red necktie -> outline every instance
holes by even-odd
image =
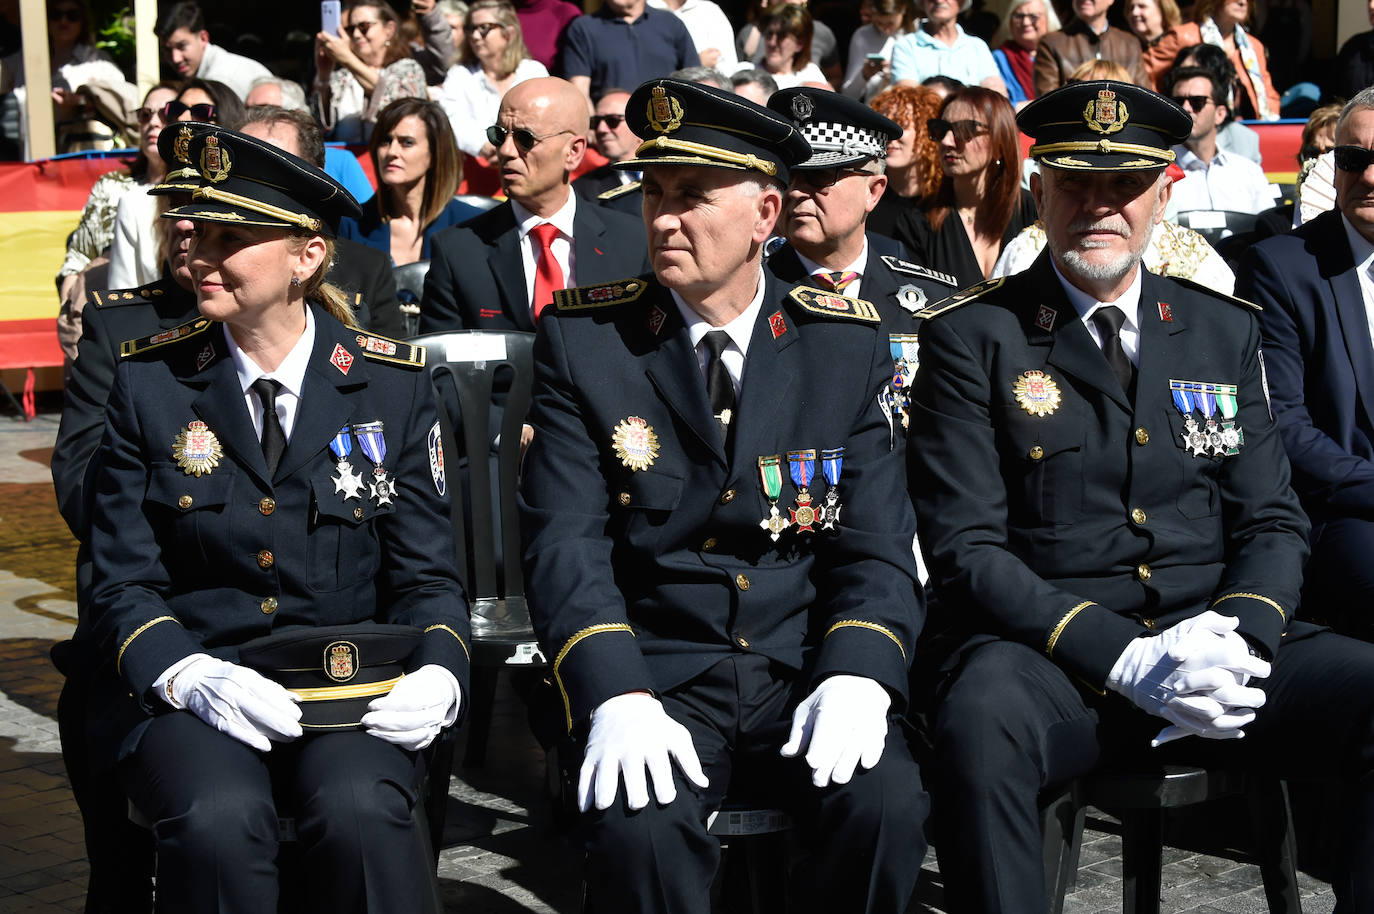
[[[532,302],[534,321],[537,322],[543,309],[552,303],[554,291],[565,288],[565,282],[562,270],[553,254],[551,244],[560,231],[551,223],[543,223],[532,228],[529,233],[539,246],[540,254],[536,270]]]

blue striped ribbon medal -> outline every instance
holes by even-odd
[[[330,448],[337,459],[336,468],[339,474],[331,478],[336,488],[336,494],[342,494],[345,502],[350,499],[360,499],[360,494],[365,486],[364,480],[357,475],[349,459],[353,446],[349,427],[345,425],[330,443]]]
[[[818,510],[818,518],[823,530],[834,530],[838,521],[842,507],[837,492],[837,487],[841,474],[845,448],[840,447],[821,451],[822,470],[828,485],[823,504]]]
[[[794,507],[789,508],[789,519],[798,532],[814,532],[814,525],[817,521],[817,513],[812,504],[812,498],[808,491],[809,485],[814,476],[816,449],[787,452],[791,478],[798,491]]]
[[[354,425],[353,432],[364,455],[374,464],[373,476],[374,480],[370,485],[371,494],[378,506],[393,504],[393,498],[397,493],[395,482],[389,476],[383,465],[387,452],[382,421],[376,420],[371,422]]]
[[[1238,410],[1237,385],[1208,382],[1171,379],[1170,384],[1172,398],[1176,408],[1185,418],[1185,429],[1180,435],[1184,447],[1190,450],[1193,456],[1235,456],[1244,442],[1244,433],[1235,420]],[[1202,420],[1200,424],[1194,412],[1201,414]]]

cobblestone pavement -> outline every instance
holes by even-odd
[[[75,545],[56,511],[47,464],[59,419],[51,411],[26,424],[0,414],[0,913],[82,911],[86,874],[79,816],[69,791],[60,755],[54,712],[62,678],[48,661],[48,649],[71,633],[75,620],[72,568]],[[439,869],[447,911],[468,914],[575,912],[579,907],[579,853],[573,841],[553,826],[545,791],[543,755],[526,728],[524,709],[508,686],[500,691],[487,762],[481,770],[457,769],[451,782],[448,818]],[[1267,911],[1256,867],[1239,859],[1170,848],[1165,851],[1163,910],[1241,913]],[[1076,887],[1065,903],[1068,914],[1121,910],[1119,840],[1109,819],[1090,817]],[[939,869],[929,855],[910,912],[940,911]],[[1304,910],[1318,914],[1333,910],[1329,886],[1303,875]]]

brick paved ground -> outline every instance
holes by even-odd
[[[86,873],[80,822],[65,779],[54,720],[61,677],[46,659],[49,647],[69,634],[76,620],[71,568],[75,546],[55,509],[47,465],[58,417],[48,412],[27,425],[0,414],[0,913],[82,911]],[[468,914],[578,911],[578,852],[572,841],[553,827],[544,791],[542,754],[528,732],[523,709],[511,690],[501,690],[487,764],[481,771],[459,770],[451,783],[449,815],[439,869],[447,911]],[[1266,910],[1256,868],[1229,853],[1224,856],[1169,848],[1165,855],[1163,911],[1243,914]],[[1076,888],[1064,906],[1068,914],[1120,911],[1120,843],[1109,819],[1090,818]],[[940,911],[939,873],[930,855],[910,912]],[[1328,886],[1304,875],[1304,910],[1321,914],[1334,907]],[[1173,839],[1189,845],[1186,832]]]

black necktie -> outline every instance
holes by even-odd
[[[1091,319],[1097,328],[1101,338],[1103,353],[1125,392],[1131,393],[1134,380],[1135,370],[1122,345],[1120,331],[1125,319],[1124,311],[1114,306],[1103,306],[1094,312]]]
[[[730,343],[730,336],[724,331],[717,330],[708,332],[702,341],[709,355],[706,374],[707,380],[707,391],[712,412],[718,421],[722,443],[726,442],[734,412],[735,402],[734,386],[729,373],[721,358],[722,353]]]
[[[274,475],[286,445],[286,438],[275,407],[276,396],[282,385],[277,381],[264,377],[252,382],[251,389],[256,393],[263,407],[263,416],[261,445],[270,476]]]

